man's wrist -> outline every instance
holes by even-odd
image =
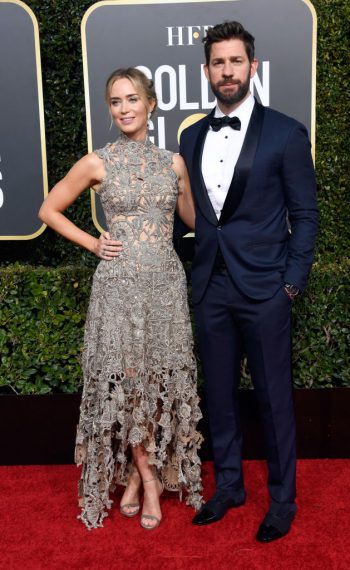
[[[289,297],[293,300],[296,297],[300,294],[300,289],[296,286],[288,283],[284,283],[284,288]]]

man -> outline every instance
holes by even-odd
[[[305,288],[312,261],[317,227],[316,185],[308,137],[305,127],[293,119],[259,104],[249,92],[250,80],[256,72],[258,63],[254,56],[254,38],[237,22],[226,22],[209,29],[204,40],[206,60],[205,74],[217,99],[217,106],[209,115],[185,130],[181,135],[180,150],[189,171],[196,207],[195,251],[192,270],[193,299],[203,368],[216,475],[216,492],[194,517],[193,523],[197,525],[209,524],[221,519],[229,508],[243,505],[245,497],[241,460],[241,436],[237,405],[237,390],[240,378],[240,364],[243,352],[247,354],[250,371],[261,409],[267,450],[268,486],[271,499],[270,508],[258,530],[257,539],[263,543],[278,539],[288,533],[296,511],[295,498],[296,451],[291,369],[291,308],[294,297]]]

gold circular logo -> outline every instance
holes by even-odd
[[[183,131],[185,129],[195,123],[207,115],[203,113],[196,113],[185,118],[181,123],[178,129],[177,137],[178,143],[180,142],[180,138]]]

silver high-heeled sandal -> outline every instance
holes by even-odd
[[[152,530],[158,528],[160,524],[161,520],[161,519],[153,515],[145,514],[141,514],[141,517],[140,524],[144,529],[148,530]],[[156,477],[152,478],[153,479],[143,481],[143,484],[149,483],[157,480],[161,487],[160,491],[158,496],[160,497],[164,490],[164,486],[163,482]],[[144,520],[148,520],[155,521],[155,524],[150,526],[150,525],[145,524]]]
[[[121,514],[126,517],[131,518],[135,516],[139,513],[140,509],[140,503],[126,503],[124,504],[120,504],[120,509],[119,509]],[[137,469],[134,468],[129,477],[128,484],[130,479],[136,471],[138,473],[140,481],[140,485],[141,483],[141,478],[137,470]],[[131,509],[133,510],[128,510],[126,509]]]

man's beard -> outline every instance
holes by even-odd
[[[217,97],[218,101],[225,105],[230,106],[240,102],[245,98],[249,90],[250,86],[250,76],[248,76],[246,81],[240,84],[238,88],[234,93],[230,94],[225,94],[220,91],[219,92],[219,88],[227,83],[224,81],[217,83],[217,87],[211,83],[210,83],[213,94]],[[232,79],[228,82],[232,83]]]

